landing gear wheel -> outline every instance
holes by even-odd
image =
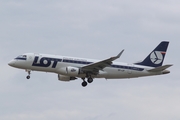
[[[29,75],[25,78],[30,79],[30,76]]]
[[[91,78],[88,78],[87,82],[90,83],[94,82],[92,81],[94,80],[90,77]]]
[[[28,76],[25,78],[30,79],[31,70],[26,69],[26,72],[28,72]]]
[[[86,87],[87,86],[87,82],[85,81],[83,81],[82,84],[83,87]]]

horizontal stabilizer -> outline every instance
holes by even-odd
[[[172,66],[173,65],[166,65],[158,67],[148,70],[150,72],[159,72],[164,70]]]

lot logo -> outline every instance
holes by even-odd
[[[163,54],[162,56],[163,52],[165,54],[164,52],[156,51],[155,51],[151,53],[150,58],[152,62],[152,63],[156,64],[160,64],[163,60]]]
[[[53,63],[52,66],[52,68],[56,68],[57,64],[57,63],[62,61],[62,59],[52,58],[44,57],[40,58],[37,56],[35,56],[32,66],[44,67],[48,67],[52,64],[51,63]]]

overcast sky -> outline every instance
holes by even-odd
[[[180,57],[178,52],[180,51],[180,1],[178,0],[93,0],[31,0],[27,1],[21,0],[0,0],[0,38],[1,44],[0,71],[0,119],[3,120],[180,120],[180,90],[179,63]],[[126,49],[121,58],[115,61],[131,63],[144,59],[162,40],[166,40],[170,41],[168,50],[164,64],[175,64],[169,69],[172,73],[162,76],[148,77],[132,79],[115,80],[95,79],[93,83],[84,88],[81,85],[82,79],[70,82],[59,82],[56,74],[36,72],[32,72],[30,81],[26,79],[27,74],[25,71],[13,68],[7,65],[9,61],[20,54],[30,52],[56,54],[69,56],[99,59],[104,59],[118,54],[122,49]]]

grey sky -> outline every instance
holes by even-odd
[[[126,120],[180,120],[180,89],[179,74],[179,59],[180,19],[180,1],[176,0],[153,0],[149,1],[139,0],[74,0],[33,0],[29,1],[19,0],[0,0],[0,29],[1,51],[0,64],[1,68],[0,77],[0,120],[55,120],[103,120],[115,120],[119,119]],[[89,58],[102,59],[118,54],[123,48],[125,51],[120,59],[116,60],[117,61],[132,63],[143,59],[163,40],[171,41],[169,47],[164,64],[172,63],[175,65],[170,68],[171,72],[169,75],[142,78],[118,80],[113,80],[95,79],[93,83],[85,88],[80,87],[82,80],[73,81],[68,83],[58,81],[56,74],[36,72],[32,72],[31,79],[26,81],[27,73],[22,70],[12,68],[7,65],[8,61],[20,54],[28,52],[46,53]]]

